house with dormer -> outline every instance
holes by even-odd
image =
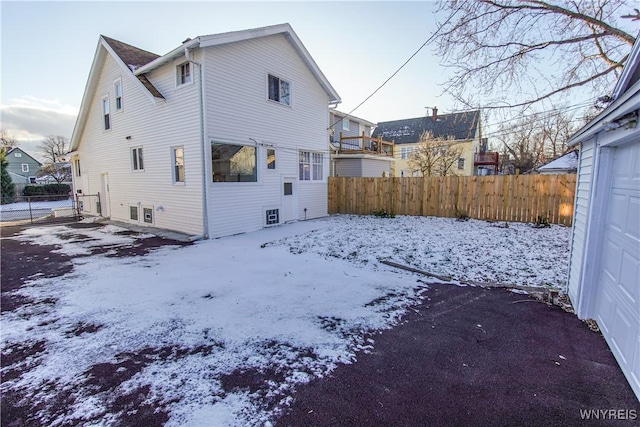
[[[67,156],[72,163],[75,194],[85,215],[97,215],[129,223],[177,231],[199,237],[218,237],[255,230],[268,226],[327,215],[327,181],[329,174],[329,105],[340,103],[340,98],[289,24],[201,36],[186,40],[165,55],[158,55],[106,36],[100,36],[71,142],[71,153]]]
[[[488,156],[486,139],[481,138],[480,110],[444,114],[438,114],[438,109],[433,107],[432,114],[428,116],[383,122],[378,123],[371,136],[393,141],[393,156],[395,160],[394,176],[401,177],[421,176],[420,172],[411,167],[410,160],[412,154],[419,147],[422,136],[428,132],[435,138],[441,138],[448,140],[448,144],[455,146],[460,150],[460,154],[455,163],[453,170],[456,175],[462,176],[481,175],[488,174],[489,170],[497,172],[498,157],[496,152],[494,157]]]

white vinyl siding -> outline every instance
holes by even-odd
[[[570,260],[568,290],[569,296],[577,307],[577,295],[582,266],[582,260],[584,256],[584,247],[586,235],[586,227],[592,178],[593,156],[595,141],[592,140],[581,145],[581,150],[579,156],[579,173],[577,177],[576,190],[576,194],[574,204],[574,216],[572,238],[572,251]]]
[[[282,207],[283,177],[298,178],[299,151],[328,153],[328,96],[283,34],[266,37],[206,48],[204,61],[206,70],[205,99],[210,99],[206,107],[206,134],[213,140],[232,143],[249,143],[250,138],[277,150],[277,170],[266,173],[267,163],[265,146],[258,146],[258,183],[249,185],[242,183],[211,184],[208,192],[210,227],[210,236],[215,237],[260,229],[265,225],[266,210]],[[319,182],[298,182],[295,193],[297,219],[307,218],[312,218],[327,215],[327,184],[326,180]],[[292,105],[288,108],[277,108],[266,97],[267,73],[292,81]],[[328,174],[329,159],[325,159],[322,173],[325,178]]]
[[[178,140],[184,149],[184,161],[188,168],[187,173],[196,177],[203,176],[201,157],[201,141],[199,103],[199,84],[193,84],[175,91],[175,63],[170,63],[145,75],[167,100],[153,103],[136,82],[134,77],[118,66],[108,54],[101,69],[95,97],[85,101],[90,103],[90,109],[78,149],[78,157],[82,164],[82,177],[74,180],[74,188],[82,190],[83,194],[95,194],[101,190],[101,174],[109,172],[110,202],[110,218],[131,223],[129,207],[133,205],[158,207],[153,213],[153,226],[198,235],[203,233],[202,179],[194,179],[186,186],[174,185],[172,172],[168,165],[168,153]],[[101,95],[113,90],[113,83],[121,76],[123,93],[126,97],[127,114],[111,114],[112,129],[108,132],[103,131]],[[131,165],[131,148],[143,146],[144,173],[134,172]],[[95,202],[87,197],[83,206],[92,214],[96,214]],[[150,225],[142,221],[143,214],[142,207],[139,214],[141,224]],[[200,61],[199,53],[194,51],[194,61]]]

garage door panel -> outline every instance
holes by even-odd
[[[604,245],[602,269],[604,274],[606,274],[611,281],[617,282],[620,271],[622,251],[619,245],[611,239],[605,239]]]
[[[640,197],[636,196],[629,196],[628,201],[626,224],[627,226],[625,232],[626,235],[634,240],[635,240],[636,245],[640,245]],[[636,246],[637,249],[639,246]]]
[[[620,362],[623,364],[627,364],[634,358],[635,340],[635,334],[634,322],[632,314],[623,306],[617,306],[614,314],[613,323],[610,329],[611,341],[616,348],[623,360]]]
[[[612,281],[605,278],[602,279],[600,285],[600,294],[597,303],[596,310],[597,314],[596,318],[598,325],[603,332],[606,333],[610,332],[612,326],[615,313],[615,305],[611,290],[613,286]]]
[[[623,251],[621,261],[620,276],[618,282],[621,291],[634,308],[640,313],[640,286],[638,281],[640,277],[640,261],[637,257],[637,254],[634,254],[627,251]]]

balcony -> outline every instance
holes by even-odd
[[[362,135],[356,136],[343,136],[341,131],[337,148],[339,154],[364,154],[393,157],[394,142],[385,141],[380,138],[374,138],[367,136],[363,131]]]
[[[499,152],[482,152],[480,153],[475,153],[474,164],[475,166],[482,165],[492,165],[497,166],[499,163]]]

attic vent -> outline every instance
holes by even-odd
[[[271,225],[278,224],[279,222],[279,211],[278,209],[275,209],[271,210],[266,210],[266,225]]]

